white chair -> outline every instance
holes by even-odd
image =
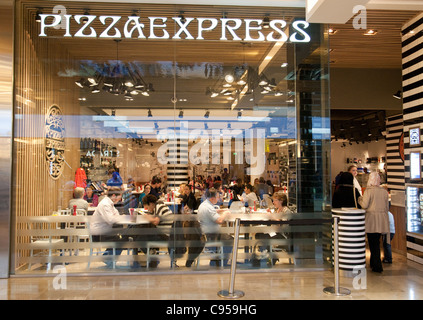
[[[70,228],[72,228],[79,233],[73,236],[72,237],[72,242],[77,244],[76,245],[77,247],[81,240],[84,242],[88,242],[90,241],[89,232],[87,226],[85,222],[77,222],[70,225]],[[87,215],[87,211],[83,209],[76,209],[76,216],[85,216]],[[75,256],[79,255],[79,249],[78,246],[75,250]],[[81,234],[80,234],[79,230],[85,230],[81,232],[83,233]]]
[[[46,236],[30,236],[31,245],[30,254],[30,258],[28,264],[28,270],[30,270],[32,265],[32,261],[31,261],[34,256],[34,250],[40,250],[40,253],[36,254],[39,256],[43,256],[44,251],[48,251],[47,258],[48,256],[47,269],[48,272],[51,268],[51,258],[53,254],[54,247],[55,247],[60,243],[64,243],[64,238],[60,239],[54,238],[50,235]],[[41,226],[38,228],[33,228],[31,223],[28,223],[28,230],[42,230]],[[63,254],[64,250],[60,248],[61,254]],[[50,225],[48,222],[48,229],[46,230],[50,230]]]
[[[223,268],[224,260],[224,256],[223,243],[220,241],[213,241],[209,242],[208,243],[207,238],[204,246],[203,251],[197,258],[197,269],[199,268],[200,264],[200,260],[202,255],[207,255],[210,260],[211,260],[217,257],[220,261],[220,265],[222,269]],[[216,248],[215,251],[209,248]]]
[[[107,251],[102,251],[102,249],[100,247],[94,248],[94,244],[97,242],[93,242],[92,238],[93,236],[90,231],[90,224],[88,221],[86,224],[87,231],[88,229],[88,234],[90,246],[89,258],[88,260],[87,269],[90,269],[91,263],[91,259],[93,255],[97,255],[105,253]],[[114,270],[116,267],[116,248],[113,248],[112,251],[112,264]],[[95,252],[93,251],[96,249],[97,249]]]
[[[98,242],[93,242],[92,236],[90,229],[90,222],[86,222],[85,224],[85,228],[87,231],[88,241],[90,245],[89,257],[87,267],[87,269],[90,269],[91,265],[91,260],[92,256],[96,255],[97,257],[99,254],[103,254],[107,251],[101,248],[96,246],[95,243],[100,243]],[[115,269],[116,267],[116,249],[114,246],[112,249],[112,268]],[[127,251],[128,256],[134,250],[128,248]],[[133,238],[129,237],[129,241],[132,242]],[[130,262],[128,259],[127,265],[129,266]]]

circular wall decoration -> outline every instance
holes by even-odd
[[[55,180],[59,178],[63,172],[65,159],[64,160],[65,144],[65,129],[64,125],[62,112],[59,106],[55,105],[51,105],[46,114],[45,123],[45,142],[46,160],[48,168],[49,174]]]

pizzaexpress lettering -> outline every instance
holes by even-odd
[[[150,39],[182,39],[183,34],[185,40],[223,40],[246,41],[288,41],[288,37],[290,42],[310,42],[310,37],[305,30],[310,24],[305,21],[299,20],[292,22],[292,34],[288,35],[286,31],[287,26],[287,22],[283,20],[270,20],[269,27],[270,32],[265,36],[261,31],[263,28],[263,20],[259,19],[199,18],[186,18],[174,17],[170,18],[175,21],[178,28],[175,33],[171,36],[167,29],[168,18],[164,17],[148,17],[149,23],[149,30],[145,30],[145,25],[140,21],[140,17],[130,16],[126,17],[114,16],[76,15],[40,14],[41,18],[39,37],[47,37],[46,31],[50,28],[54,28],[60,25],[61,29],[64,29],[63,37],[102,38],[127,38]],[[217,28],[221,28],[221,35],[220,39],[205,39],[205,33]],[[106,28],[100,32],[94,28],[94,22],[98,19]],[[81,27],[73,34],[71,34],[71,23],[77,23]],[[246,33],[242,35],[237,34],[243,25]],[[122,30],[117,27],[121,22],[122,18],[125,23]],[[194,25],[193,21],[196,21],[197,27],[191,27]]]

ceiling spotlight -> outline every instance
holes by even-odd
[[[178,17],[182,20],[180,20],[182,24],[183,22],[183,25],[186,21],[186,20],[183,14],[184,14],[184,11],[180,11],[180,15]]]
[[[82,17],[81,20],[82,23],[85,24],[88,22],[88,17]],[[90,14],[88,9],[83,9],[85,10],[83,14],[85,16],[91,15]]]
[[[373,36],[377,34],[377,30],[370,29],[368,30],[364,33],[364,35],[369,36]]]
[[[241,118],[242,114],[242,111],[238,111],[237,116],[238,119]]]
[[[268,16],[266,15],[263,19],[262,26],[264,29],[268,29],[270,26],[270,20]]]
[[[234,76],[232,74],[229,74],[225,75],[225,81],[229,83],[232,83],[234,80]]]
[[[281,64],[281,67],[284,68],[288,66],[288,63],[285,62]]]
[[[41,9],[38,9],[36,13],[35,20],[36,22],[40,23],[41,21],[41,16],[40,16],[42,13]]]
[[[79,79],[81,80],[75,81],[75,84],[81,88],[85,87],[84,86],[85,81],[84,80],[83,78]]]
[[[150,109],[148,111],[148,117],[152,117],[152,113]]]
[[[178,116],[179,118],[183,118],[183,112],[181,109]]]
[[[336,29],[330,28],[328,30],[328,34],[331,35],[335,34],[337,31]]]
[[[397,99],[401,99],[402,97],[402,93],[399,89],[397,92],[393,94],[393,97]]]
[[[267,79],[263,74],[260,78],[259,84],[260,86],[264,86],[268,84],[268,80]]]
[[[204,115],[205,118],[209,118],[210,112],[209,113],[208,109]]]
[[[132,17],[138,17],[137,12],[137,10],[133,10],[131,16]],[[133,19],[131,22],[131,25],[135,25],[135,21]]]

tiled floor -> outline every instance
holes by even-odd
[[[222,299],[217,296],[218,291],[229,288],[229,270],[222,273],[211,274],[207,273],[185,274],[176,273],[171,275],[155,274],[144,274],[101,276],[69,276],[61,278],[47,277],[12,277],[8,279],[0,279],[0,299],[7,300],[47,300],[51,299],[106,300],[132,299],[145,300],[215,300]],[[351,295],[340,297],[328,295],[323,292],[323,288],[334,285],[334,279],[332,271],[296,271],[248,273],[238,272],[236,276],[235,289],[245,291],[245,296],[241,299],[256,300],[272,300],[279,299],[302,300],[358,300],[391,299],[400,300],[423,299],[423,266],[408,260],[404,256],[394,255],[394,263],[390,265],[384,265],[385,271],[381,274],[373,273],[367,269],[366,278],[366,283],[359,281],[354,282],[354,278],[340,277],[340,286],[351,290]],[[366,290],[359,287],[366,284]]]

